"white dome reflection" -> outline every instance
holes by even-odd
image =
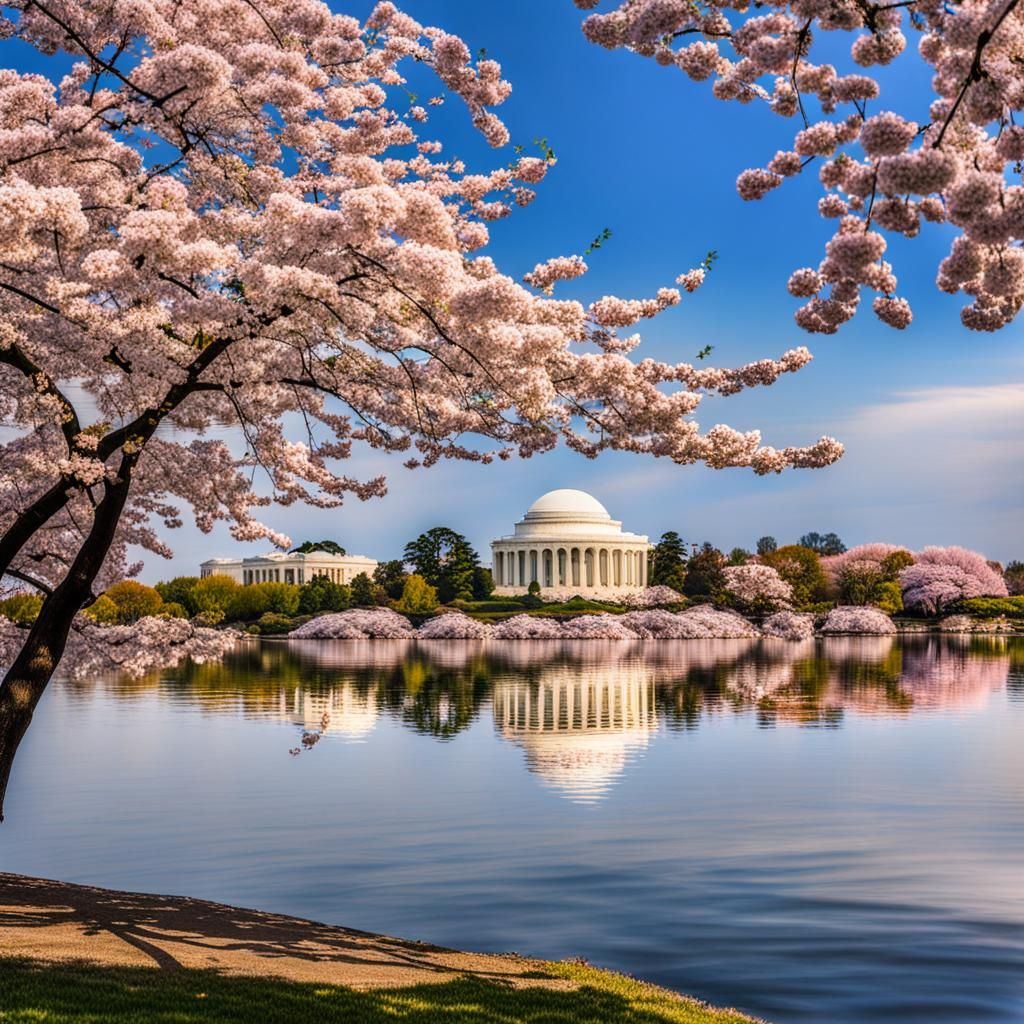
[[[558,665],[546,669],[535,680],[500,680],[495,683],[493,706],[495,725],[500,735],[524,748],[527,767],[541,778],[544,783],[574,802],[591,803],[603,798],[633,760],[645,749],[657,727],[653,674],[643,664],[620,665]]]

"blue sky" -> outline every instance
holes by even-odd
[[[916,319],[904,333],[880,325],[866,308],[834,337],[808,336],[792,322],[797,303],[784,290],[791,269],[817,264],[831,225],[813,213],[820,190],[815,174],[789,181],[758,204],[741,202],[733,185],[739,170],[764,164],[792,136],[793,126],[760,107],[720,103],[705,85],[624,52],[609,53],[585,42],[579,30],[581,15],[568,0],[519,0],[514,6],[458,0],[406,0],[402,7],[425,24],[441,25],[501,62],[514,92],[500,111],[516,143],[546,137],[559,157],[533,205],[492,227],[491,256],[516,277],[550,256],[579,252],[606,225],[614,237],[589,259],[591,272],[559,293],[587,300],[606,294],[648,296],[714,249],[721,255],[706,286],[645,328],[640,355],[689,360],[707,343],[716,346],[709,362],[732,366],[806,343],[816,357],[806,369],[766,389],[724,400],[706,399],[696,416],[704,429],[722,421],[740,429],[760,428],[768,444],[809,443],[826,433],[847,444],[846,458],[832,468],[759,479],[747,470],[714,471],[616,454],[589,461],[564,449],[520,463],[483,466],[452,464],[409,473],[395,460],[358,455],[345,471],[389,476],[389,496],[335,510],[270,509],[265,518],[294,539],[334,537],[353,552],[391,558],[420,530],[443,523],[465,533],[485,553],[489,539],[506,532],[536,496],[556,486],[580,487],[594,493],[628,529],[653,536],[674,528],[689,540],[750,547],[762,533],[793,541],[806,530],[837,531],[849,544],[881,538],[912,545],[963,543],[1003,560],[1024,555],[1020,526],[1024,472],[1024,353],[1019,322],[993,336],[969,332],[958,323],[961,299],[940,294],[934,287],[935,268],[950,244],[947,229],[927,227],[919,240],[890,242],[889,254]],[[211,554],[257,553],[266,545],[236,545],[224,529],[206,537],[187,526],[169,537],[177,553],[171,565],[150,556],[143,576],[149,579],[190,570]],[[474,169],[486,169],[508,159],[481,144],[458,101],[449,101],[427,126]],[[928,79],[923,65],[906,62],[885,73],[879,108],[925,113]],[[362,17],[373,4],[335,2],[332,7]],[[424,98],[440,90],[425,78],[412,84]]]

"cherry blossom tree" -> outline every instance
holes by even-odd
[[[793,588],[789,583],[782,579],[777,570],[769,565],[755,564],[736,566],[726,566],[724,570],[726,592],[733,598],[741,609],[759,612],[768,612],[791,606],[793,599]]]
[[[958,230],[936,276],[939,290],[969,296],[960,318],[969,329],[993,332],[1011,322],[1024,302],[1024,187],[1017,181],[1024,152],[1024,127],[1015,123],[1013,114],[1024,106],[1024,9],[1017,0],[965,0],[951,5],[932,0],[773,0],[752,5],[742,0],[574,0],[577,7],[590,12],[582,27],[589,41],[609,49],[624,48],[700,82],[710,80],[715,98],[761,105],[796,124],[782,133],[779,150],[762,166],[741,171],[736,189],[744,200],[758,200],[792,176],[816,172],[824,190],[817,212],[837,224],[819,266],[795,269],[788,283],[790,294],[807,300],[795,317],[807,331],[831,334],[856,313],[863,288],[874,295],[872,307],[880,321],[901,330],[913,319],[910,304],[896,294],[897,278],[885,258],[888,234],[915,238],[926,223],[948,223]],[[909,96],[932,90],[931,102],[909,111],[880,110],[881,86],[869,69],[897,63]],[[839,69],[833,63],[837,49],[829,34],[849,37],[849,60]],[[918,59],[907,53],[907,32],[916,38]]]
[[[1007,596],[1008,592],[1003,576],[988,564],[983,555],[960,547],[928,547],[915,556],[916,562],[902,571],[899,577],[905,607],[926,614],[937,614],[949,605],[963,599],[986,596]]]
[[[812,356],[804,347],[738,368],[718,369],[629,358],[640,336],[620,332],[680,302],[676,287],[641,300],[604,296],[588,305],[550,297],[555,283],[583,273],[582,260],[545,261],[519,284],[482,253],[493,223],[532,201],[550,158],[519,155],[481,171],[447,155],[428,127],[432,110],[450,100],[460,104],[488,144],[502,148],[510,135],[495,111],[512,91],[495,60],[473,58],[464,41],[380,3],[364,24],[315,0],[12,0],[0,12],[0,33],[34,47],[50,74],[0,70],[0,402],[17,436],[0,447],[0,574],[37,588],[46,599],[0,687],[0,796],[31,713],[64,652],[76,613],[111,581],[130,573],[129,546],[169,555],[157,528],[179,526],[187,505],[201,530],[226,521],[236,539],[290,543],[258,520],[258,509],[272,501],[328,507],[384,494],[384,480],[356,480],[338,467],[356,446],[404,456],[411,469],[450,458],[485,462],[546,452],[560,442],[590,457],[615,449],[764,473],[830,464],[843,450],[831,437],[807,447],[763,447],[759,433],[715,426],[703,434],[691,416],[706,393],[730,395],[802,368]],[[409,98],[405,74],[432,75],[437,89],[423,104]],[[209,430],[233,425],[244,454]],[[687,292],[700,285],[701,272],[678,279]]]

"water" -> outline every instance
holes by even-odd
[[[188,894],[460,947],[554,957],[578,956],[783,1023],[794,1022],[1015,1022],[1024,1018],[1024,639],[919,637],[900,640],[513,643],[305,642],[251,644],[220,665],[189,666],[143,679],[55,683],[45,698],[16,763],[0,845],[2,869],[124,889]]]

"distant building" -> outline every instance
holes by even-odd
[[[496,539],[491,544],[494,581],[498,595],[518,595],[526,593],[531,582],[536,581],[543,590],[567,590],[583,596],[607,596],[610,591],[641,590],[648,583],[648,556],[651,546],[646,536],[623,532],[621,522],[615,521],[597,499],[580,490],[559,489],[544,494],[532,504],[521,521],[515,524],[514,534]]]
[[[349,584],[361,572],[371,577],[378,564],[377,560],[357,555],[339,555],[318,551],[306,553],[273,552],[265,555],[242,558],[214,558],[203,562],[200,567],[200,576],[225,575],[244,585],[263,582],[281,582],[301,585],[316,576],[326,576],[334,583]]]

